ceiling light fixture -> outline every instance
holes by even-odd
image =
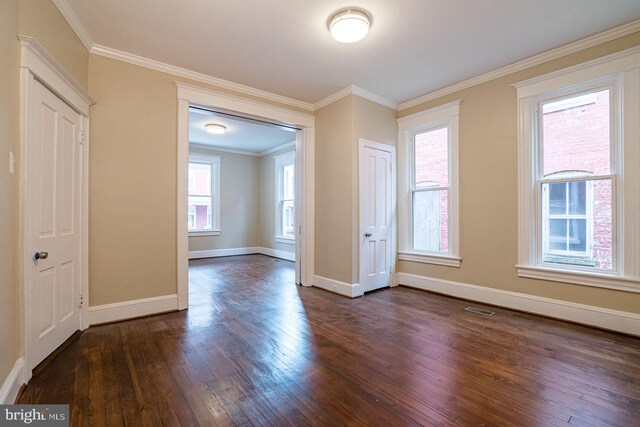
[[[354,43],[364,38],[368,33],[371,23],[371,18],[368,13],[361,9],[353,8],[347,8],[334,13],[329,20],[328,28],[334,39],[343,43]]]
[[[224,134],[226,131],[227,127],[223,125],[214,123],[209,123],[205,125],[205,129],[208,133],[215,134]]]

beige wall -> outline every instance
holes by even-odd
[[[189,251],[199,251],[215,249],[254,247],[260,246],[260,203],[259,194],[260,158],[255,156],[237,154],[193,147],[190,152],[217,155],[221,157],[220,175],[220,212],[221,236],[207,236],[189,237]]]
[[[18,260],[17,254],[19,249],[18,240],[19,218],[18,203],[20,137],[19,62],[19,46],[17,41],[18,21],[18,0],[1,0],[0,5],[0,75],[0,341],[1,345],[0,356],[0,384],[6,378],[20,354],[20,315],[19,311]],[[13,151],[17,163],[15,176],[8,173],[9,151]]]
[[[517,262],[517,210],[518,206],[517,175],[518,157],[516,91],[510,84],[595,58],[640,44],[640,33],[636,33],[602,45],[461,91],[407,110],[400,111],[400,117],[461,98],[460,115],[460,217],[462,267],[458,268],[403,262],[399,263],[399,271],[573,302],[632,312],[640,314],[640,294],[530,279],[518,278],[515,266]]]
[[[260,246],[290,252],[295,252],[295,245],[275,242],[275,193],[276,189],[275,176],[275,157],[288,152],[295,151],[295,147],[290,147],[271,154],[259,157],[260,181],[259,193],[260,207]]]
[[[352,284],[352,225],[349,219],[353,217],[352,194],[353,143],[352,96],[343,98],[316,111],[315,130],[315,167],[316,171],[315,198],[316,209],[315,216],[315,274],[321,276]]]
[[[359,139],[363,138],[382,143],[394,145],[397,138],[396,111],[363,98],[353,95],[341,99],[316,111],[316,118],[316,274],[321,276],[351,284],[359,282],[359,202],[358,183]]]
[[[19,34],[34,37],[55,60],[79,83],[86,89],[88,85],[88,63],[89,53],[66,20],[51,0],[19,0]]]

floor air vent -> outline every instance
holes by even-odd
[[[486,316],[492,316],[496,313],[491,311],[475,307],[470,306],[465,308],[465,311],[471,312],[472,313],[481,315]]]

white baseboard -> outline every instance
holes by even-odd
[[[629,334],[640,336],[640,314],[603,308],[525,294],[463,283],[444,280],[406,273],[397,273],[397,282],[404,286],[430,291],[489,304],[574,322]]]
[[[261,253],[260,248],[258,247],[245,247],[243,248],[239,248],[217,249],[211,250],[193,251],[189,251],[188,257],[191,259],[209,258],[218,257],[231,256],[253,254]]]
[[[327,290],[331,292],[351,298],[359,297],[363,295],[363,287],[358,283],[351,284],[339,281],[316,275],[314,277],[314,286]]]
[[[177,300],[177,294],[169,295],[121,302],[96,306],[89,307],[89,321],[90,325],[119,321],[163,312],[174,311],[178,309]]]
[[[0,404],[14,404],[21,386],[23,385],[24,365],[24,361],[21,356],[16,362],[0,388]]]
[[[282,250],[262,247],[245,247],[243,248],[238,248],[220,249],[197,251],[190,251],[188,257],[191,259],[209,258],[242,255],[255,254],[262,254],[266,255],[291,261],[295,261],[295,253]]]
[[[295,262],[295,252],[292,252],[281,250],[270,248],[260,247],[260,251],[261,254],[265,255]]]

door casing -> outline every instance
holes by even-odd
[[[29,168],[28,147],[31,142],[33,133],[28,118],[34,103],[33,93],[36,80],[81,115],[80,129],[83,134],[82,148],[80,151],[82,172],[80,177],[81,195],[82,199],[80,203],[81,228],[80,232],[81,270],[80,286],[83,303],[79,314],[78,329],[83,330],[88,327],[88,300],[89,296],[88,279],[88,188],[89,166],[89,107],[96,103],[87,93],[48,53],[34,38],[19,35],[21,46],[21,68],[20,72],[21,86],[21,141],[19,178],[20,182],[20,215],[21,221],[19,242],[21,246],[20,255],[20,274],[22,311],[20,316],[21,326],[22,357],[24,365],[21,382],[26,383],[31,378],[34,362],[32,344],[33,340],[32,331],[33,308],[30,303],[30,286],[32,263],[28,238],[27,185],[25,185]]]

